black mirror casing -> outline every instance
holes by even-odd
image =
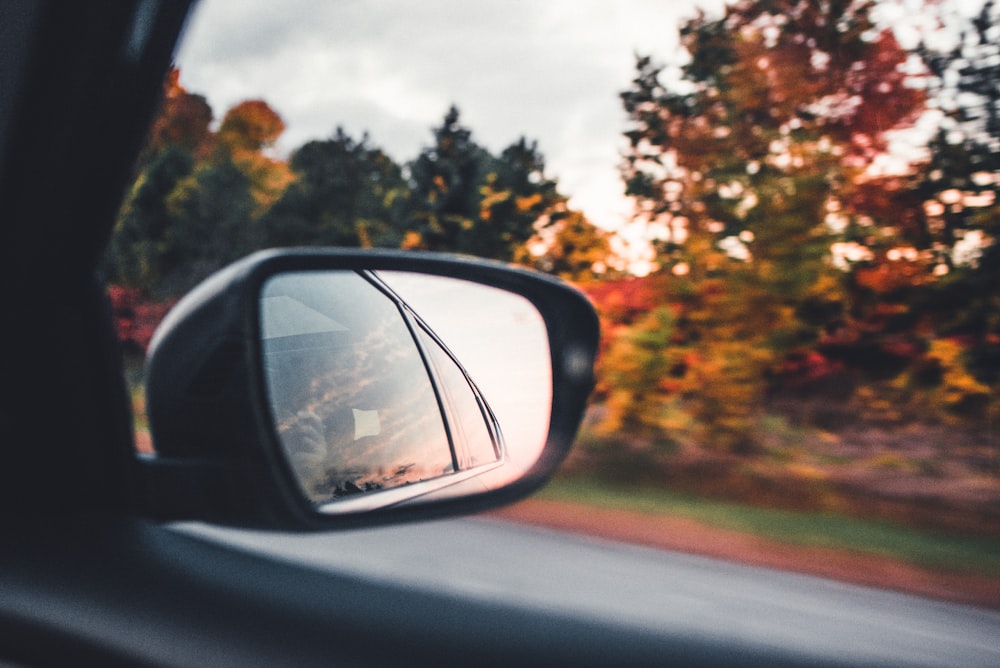
[[[196,519],[235,526],[289,529],[319,529],[365,525],[478,511],[515,500],[538,488],[563,460],[577,431],[593,381],[593,365],[598,343],[598,322],[591,304],[580,292],[555,278],[500,263],[443,254],[379,250],[306,248],[259,252],[218,272],[188,294],[167,316],[151,342],[147,365],[147,409],[156,455],[136,455],[138,503],[143,513],[160,520]],[[356,513],[322,514],[303,495],[279,442],[269,406],[262,364],[259,300],[264,283],[277,274],[328,270],[408,272],[460,279],[505,290],[526,298],[544,321],[551,358],[552,401],[547,438],[538,460],[522,477],[498,489],[415,504],[399,504]]]

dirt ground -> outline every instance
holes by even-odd
[[[827,548],[790,545],[735,531],[707,526],[693,520],[628,511],[603,509],[555,500],[529,498],[517,504],[489,513],[496,518],[634,544],[707,556],[734,562],[826,577],[846,582],[915,594],[948,601],[975,605],[1000,610],[1000,579],[981,576],[938,572],[883,557]]]

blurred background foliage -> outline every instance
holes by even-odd
[[[610,234],[590,224],[581,212],[572,210],[545,171],[544,159],[535,142],[520,138],[495,156],[475,142],[469,129],[461,125],[459,109],[452,107],[432,133],[431,142],[414,160],[399,165],[368,137],[354,138],[338,128],[329,139],[310,141],[293,151],[288,161],[273,156],[270,150],[285,128],[281,117],[263,100],[244,101],[226,112],[218,125],[204,97],[185,90],[175,69],[165,81],[163,104],[137,168],[137,176],[120,213],[103,269],[109,282],[138,290],[146,299],[175,299],[217,269],[257,249],[279,246],[314,245],[399,248],[457,252],[532,265],[582,281],[609,274]]]
[[[717,16],[698,15],[679,26],[681,54],[669,65],[638,55],[634,78],[620,95],[625,117],[621,178],[657,256],[652,274],[634,276],[614,236],[568,205],[536,142],[522,137],[495,155],[477,143],[453,106],[417,157],[398,164],[368,136],[350,137],[343,130],[301,146],[285,161],[270,150],[285,127],[281,117],[262,99],[238,103],[217,122],[204,97],[183,88],[176,70],[166,80],[164,101],[117,223],[105,264],[124,341],[141,352],[160,309],[213,271],[259,247],[327,245],[454,251],[523,264],[574,281],[591,296],[602,318],[603,338],[594,403],[569,472],[684,485],[723,496],[825,507],[844,505],[838,490],[862,490],[867,509],[890,508],[899,496],[974,517],[1000,532],[1000,294],[1000,11],[992,0],[970,19],[932,1],[922,6],[932,25],[955,36],[947,46],[901,45],[890,26],[878,23],[878,2],[858,0],[738,0]],[[928,138],[913,128],[930,114],[939,122]]]

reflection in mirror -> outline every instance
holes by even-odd
[[[491,474],[493,485],[499,485],[518,479],[538,461],[547,440],[552,400],[552,365],[546,325],[536,308],[524,297],[499,289],[464,280],[406,272],[382,271],[378,275],[393,288],[446,343],[486,398],[501,427],[507,447],[508,464],[503,471]]]
[[[356,272],[286,273],[268,281],[262,294],[261,315],[264,365],[273,417],[280,439],[301,486],[315,504],[358,493],[398,486],[443,475],[453,470],[453,460],[433,389],[410,333],[395,304],[372,283]]]
[[[467,281],[402,272],[323,271],[279,274],[266,282],[261,295],[261,325],[263,364],[271,411],[280,443],[303,492],[322,512],[344,512],[402,502],[470,478],[483,478],[482,487],[498,485],[497,473],[511,463],[507,478],[515,478],[537,458],[546,438],[551,389],[547,336],[541,318],[526,299]],[[525,351],[535,362],[544,357],[531,379],[516,372]],[[501,431],[509,417],[517,440],[508,460]],[[527,394],[525,380],[540,397],[529,406],[521,399]],[[494,412],[492,392],[505,416]],[[483,390],[476,375],[481,373],[490,390]]]

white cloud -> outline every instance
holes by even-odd
[[[628,86],[634,72],[634,53],[647,53],[664,62],[675,57],[678,17],[694,15],[694,1],[619,0],[467,2],[384,0],[331,2],[242,0],[202,0],[177,56],[184,86],[207,97],[218,116],[235,103],[248,98],[264,98],[282,115],[289,127],[278,149],[288,152],[308,140],[329,136],[339,124],[356,137],[365,131],[398,161],[410,160],[431,141],[430,129],[438,125],[450,104],[456,104],[476,140],[495,152],[524,136],[538,141],[551,175],[557,177],[564,192],[596,222],[613,227],[629,212],[617,170],[625,117],[617,94]],[[698,3],[718,9],[719,0]]]

